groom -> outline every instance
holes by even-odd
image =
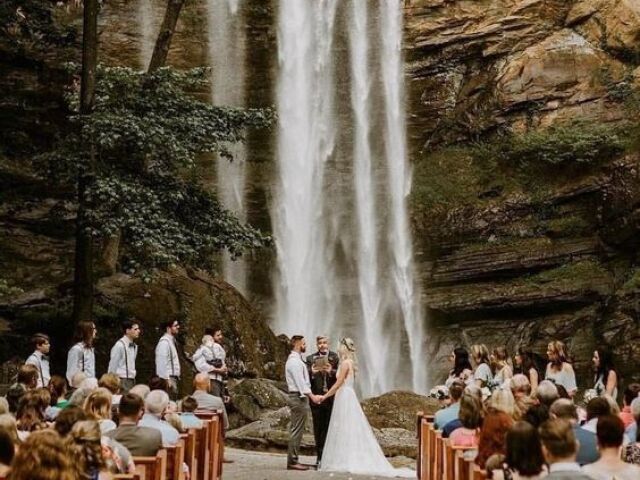
[[[336,353],[329,350],[329,337],[325,336],[316,337],[317,351],[306,358],[306,362],[311,380],[311,389],[314,394],[322,396],[336,383],[336,374],[339,362],[339,358]],[[333,397],[330,397],[320,404],[312,404],[311,409],[317,456],[317,466],[320,464],[328,430],[333,406]]]

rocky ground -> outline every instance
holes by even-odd
[[[374,479],[385,477],[360,476],[343,473],[330,473],[314,471],[299,472],[286,470],[286,454],[249,451],[231,448],[226,448],[225,455],[235,463],[224,465],[224,478],[230,480],[312,480],[328,479],[341,480]],[[316,458],[312,456],[302,456],[301,461],[306,464],[312,464]],[[399,467],[415,467],[411,461],[411,465],[395,464]]]

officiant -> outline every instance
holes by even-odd
[[[336,375],[339,361],[339,357],[336,353],[329,350],[329,337],[325,336],[316,337],[317,351],[307,357],[306,361],[309,372],[311,387],[312,392],[317,395],[323,395],[336,383]],[[329,426],[333,403],[333,396],[321,404],[311,404],[311,409],[313,421],[313,426],[317,455],[317,464],[320,464]]]

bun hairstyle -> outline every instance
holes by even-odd
[[[341,361],[348,359],[352,360],[354,371],[357,371],[357,360],[355,343],[350,337],[346,337],[341,339],[338,349],[338,353]]]

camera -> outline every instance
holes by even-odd
[[[215,368],[222,368],[223,364],[223,363],[222,359],[214,358],[216,359],[209,360],[206,362],[210,365]]]

